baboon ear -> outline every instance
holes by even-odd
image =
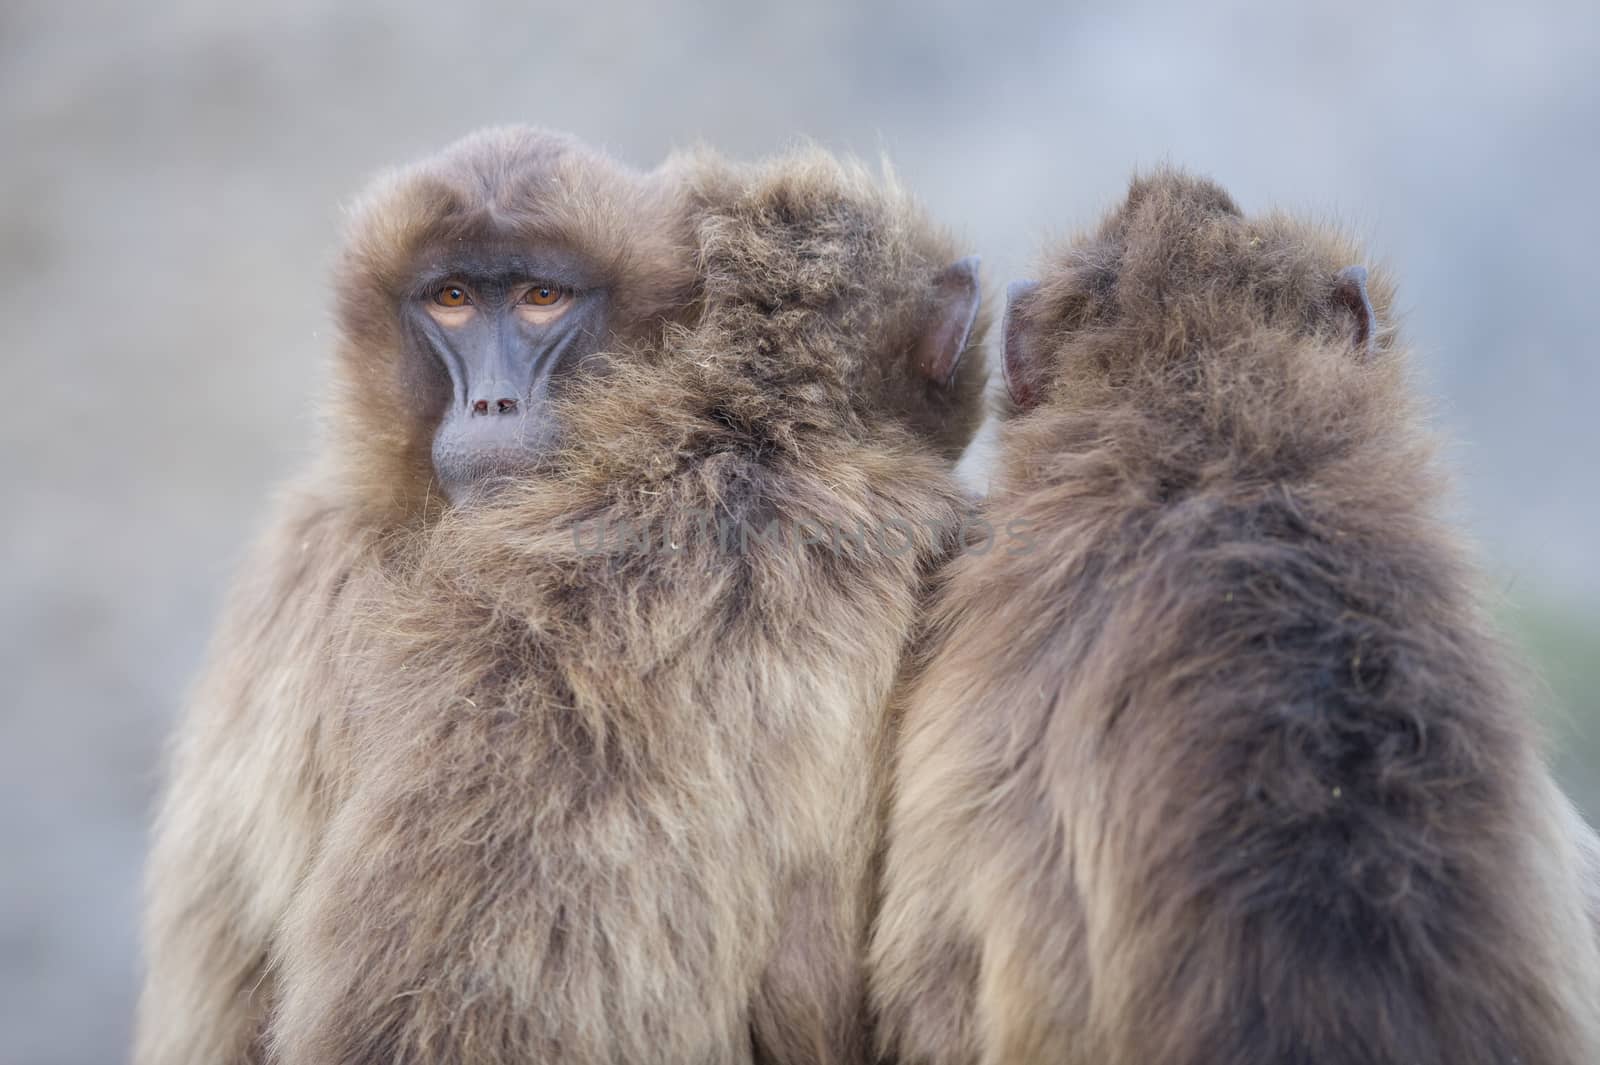
[[[1032,331],[1027,329],[1026,316],[1027,305],[1040,285],[1037,281],[1019,280],[1011,283],[1007,289],[1007,299],[1003,325],[1003,376],[1012,401],[1023,410],[1031,409],[1040,399],[1041,373],[1040,361]]]
[[[948,266],[934,279],[932,307],[913,351],[914,364],[925,377],[941,386],[948,385],[954,378],[978,314],[981,298],[978,256],[968,256]]]
[[[1367,288],[1368,272],[1364,266],[1356,265],[1341,270],[1336,276],[1334,292],[1335,303],[1352,315],[1356,349],[1364,354],[1371,354],[1377,327]]]

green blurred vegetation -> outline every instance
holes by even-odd
[[[1534,672],[1554,767],[1564,787],[1592,823],[1600,824],[1600,619],[1594,611],[1523,596],[1506,608],[1503,619],[1510,635],[1523,646],[1528,667]]]

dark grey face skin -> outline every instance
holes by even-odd
[[[558,432],[549,408],[554,389],[587,357],[602,349],[608,337],[607,292],[588,284],[578,263],[561,255],[479,251],[469,256],[443,256],[421,270],[418,288],[406,307],[405,318],[420,355],[448,375],[451,392],[432,440],[432,461],[442,488],[452,503],[459,503],[532,466],[557,443]],[[542,307],[533,301],[553,297],[557,302]]]

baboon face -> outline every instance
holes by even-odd
[[[414,270],[414,288],[400,308],[407,340],[406,355],[444,400],[433,430],[431,456],[440,483],[452,501],[528,469],[561,437],[552,402],[570,376],[583,371],[583,361],[607,348],[611,333],[609,292],[583,257],[560,248],[510,242],[502,236],[463,247],[430,247]]]
[[[1009,286],[1004,326],[1004,372],[1013,402],[1024,410],[1038,403],[1058,378],[1064,361],[1079,361],[1090,352],[1139,352],[1142,359],[1157,353],[1175,357],[1227,343],[1264,329],[1295,336],[1319,335],[1363,358],[1383,344],[1390,296],[1386,283],[1371,287],[1359,250],[1336,235],[1277,213],[1248,219],[1223,189],[1213,183],[1168,171],[1134,181],[1127,198],[1090,238],[1070,246],[1047,265],[1048,282],[1018,281]]]
[[[378,183],[357,210],[340,276],[341,427],[375,490],[415,499],[438,487],[452,504],[474,499],[546,460],[563,440],[559,401],[578,377],[603,372],[607,362],[637,345],[690,302],[694,273],[687,217],[668,183],[656,176],[635,173],[563,135],[516,128],[481,133]],[[394,480],[421,481],[407,489],[386,486]]]

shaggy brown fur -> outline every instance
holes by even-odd
[[[888,1048],[908,1061],[1120,1065],[1491,1065],[1576,1065],[1600,1061],[1600,967],[1584,910],[1580,849],[1593,841],[1540,763],[1527,706],[1471,592],[1475,580],[1438,512],[1440,485],[1390,322],[1391,287],[1380,275],[1370,286],[1379,326],[1371,352],[1353,344],[1355,319],[1335,295],[1335,275],[1361,257],[1345,239],[1278,215],[1246,219],[1216,185],[1167,172],[1134,183],[1127,202],[1091,236],[1055,254],[1042,285],[1007,315],[1007,373],[1037,404],[1007,421],[989,521],[1027,535],[952,565],[932,616],[930,644],[905,697],[883,909],[873,948],[873,991]]]
[[[617,347],[660,336],[663,316],[694,298],[693,243],[688,221],[674,219],[676,197],[563,136],[506,129],[471,138],[439,156],[381,179],[354,213],[339,284],[342,336],[322,462],[283,497],[271,529],[246,565],[175,741],[170,782],[159,814],[147,870],[146,977],[134,1056],[139,1063],[232,1062],[261,1055],[256,1042],[277,982],[267,954],[347,776],[343,731],[366,612],[388,586],[387,566],[403,541],[437,518],[442,501],[433,488],[428,442],[441,394],[403,357],[395,309],[406,296],[412,265],[436,245],[506,234],[527,242],[581,250],[617,301]]]
[[[929,571],[962,504],[948,467],[976,423],[983,366],[972,350],[949,387],[929,387],[905,366],[929,318],[929,287],[955,250],[899,193],[811,151],[748,170],[688,157],[643,180],[541,136],[505,133],[465,145],[380,187],[358,219],[340,296],[344,334],[328,459],[272,535],[185,727],[151,866],[150,975],[141,1024],[140,1062],[240,1061],[271,1011],[258,1051],[286,1063],[850,1061],[864,1053],[860,967],[883,707]],[[426,411],[415,410],[409,369],[396,365],[392,296],[419,247],[510,218],[528,220],[523,240],[579,225],[570,246],[611,263],[627,313],[608,367],[564,396],[565,451],[482,506],[444,509],[428,491]],[[796,529],[898,522],[917,529],[910,551],[800,543]],[[648,529],[653,550],[606,539],[605,529]],[[754,535],[778,520],[784,543]]]

